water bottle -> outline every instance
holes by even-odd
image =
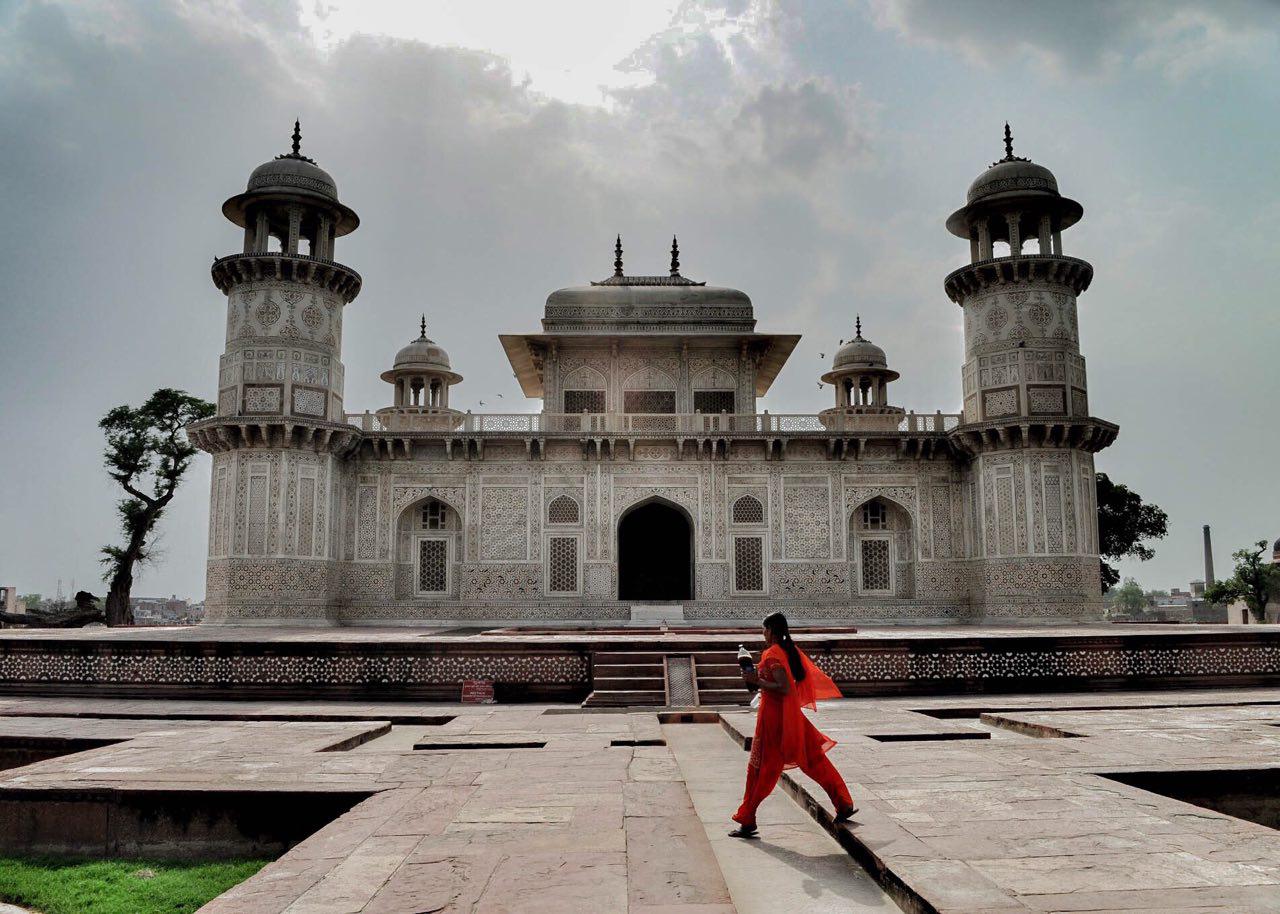
[[[743,645],[739,645],[737,656],[738,663],[743,672],[752,671],[755,669],[755,664],[751,654]],[[747,683],[748,690],[752,692],[756,691],[757,685],[753,683]]]

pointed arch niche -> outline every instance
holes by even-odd
[[[434,496],[428,496],[411,504],[401,513],[396,526],[396,597],[400,599],[425,599],[450,597],[456,594],[456,566],[460,560],[462,515],[452,504]]]
[[[914,533],[909,512],[890,498],[874,496],[855,507],[848,520],[848,552],[854,593],[868,597],[909,598],[915,595]]]

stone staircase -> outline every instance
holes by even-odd
[[[634,648],[617,647],[593,652],[591,656],[593,690],[583,703],[584,708],[619,707],[716,706],[749,704],[750,695],[743,684],[736,658],[736,648],[724,650],[660,650],[648,645]]]

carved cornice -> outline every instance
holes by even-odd
[[[191,442],[197,447],[210,453],[220,453],[238,449],[279,448],[307,450],[346,457],[353,453],[363,439],[360,430],[348,424],[286,417],[217,417],[192,424],[186,430]]]
[[[211,268],[212,279],[220,291],[229,295],[238,284],[265,281],[286,281],[315,286],[339,295],[347,304],[359,294],[363,280],[356,271],[335,261],[303,255],[293,255],[277,252],[235,254],[216,259]]]
[[[1000,258],[972,263],[954,271],[944,279],[945,291],[951,300],[963,306],[965,299],[992,287],[1028,282],[1046,282],[1069,286],[1076,295],[1087,289],[1093,277],[1093,267],[1082,259],[1057,255],[1027,255],[1025,256]]]
[[[1075,418],[1061,417],[1011,418],[963,424],[951,431],[948,437],[957,452],[971,457],[986,452],[1025,448],[1064,448],[1096,453],[1114,442],[1119,432],[1118,425],[1094,417]]]

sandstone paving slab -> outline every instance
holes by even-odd
[[[424,855],[402,865],[394,872],[362,910],[362,914],[405,914],[409,912],[467,912],[473,910],[503,856],[497,852],[476,850],[468,853]]]
[[[365,840],[331,870],[316,884],[285,909],[285,914],[359,914],[398,869],[419,841],[416,837],[394,836],[374,836]]]
[[[568,857],[555,853],[523,853],[506,856],[498,863],[473,910],[474,914],[596,914],[627,911],[627,859],[625,853],[580,853]]]
[[[663,729],[681,767],[699,819],[725,879],[730,895],[740,914],[776,914],[781,911],[803,911],[807,914],[884,914],[898,910],[871,877],[849,858],[842,848],[782,791],[776,791],[760,806],[761,838],[751,842],[728,837],[729,817],[740,801],[746,769],[746,754],[716,725],[670,725]]]
[[[1210,887],[1175,888],[1156,890],[1088,890],[1027,896],[1025,903],[1038,914],[1169,914],[1173,912],[1180,914],[1276,914],[1280,909],[1280,899],[1274,886],[1216,886]]]
[[[729,893],[701,822],[691,810],[662,817],[631,817],[626,820],[626,835],[629,899],[631,906],[686,904],[730,904]]]
[[[1270,884],[1280,897],[1280,886],[1273,876],[1252,865],[1222,861],[1209,861],[1187,852],[1149,852],[1141,853],[1079,854],[972,861],[971,865],[993,882],[1021,896],[1091,890],[1102,887],[1114,890],[1155,889]]]

